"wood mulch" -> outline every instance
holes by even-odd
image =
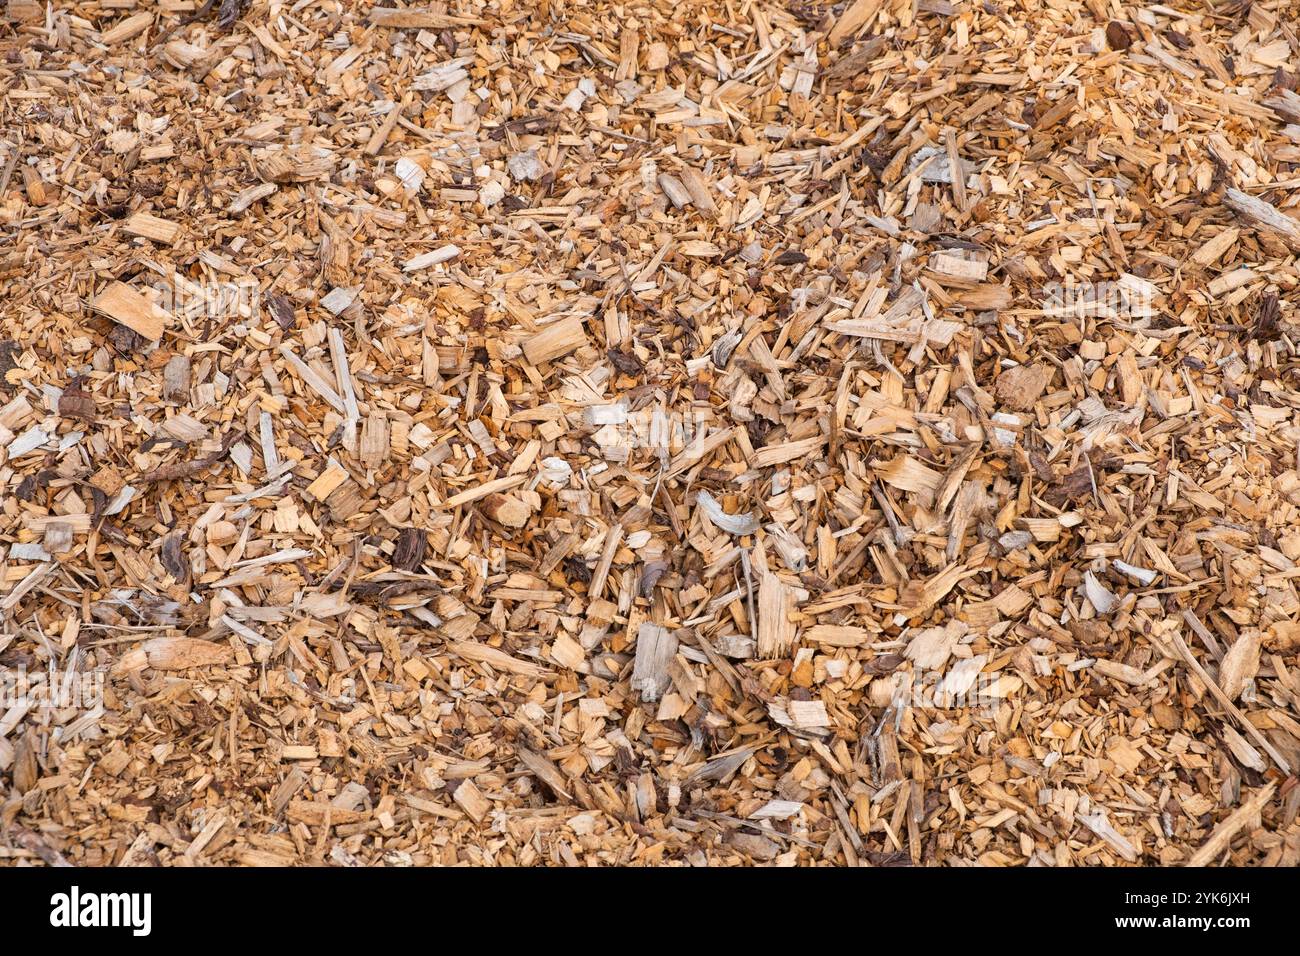
[[[1112,0],[677,0],[460,0],[420,7],[341,0],[6,0],[0,27],[0,691],[0,860],[11,864],[666,865],[1296,865],[1300,860],[1300,354],[1300,36],[1294,0],[1136,5]],[[14,680],[55,674],[18,695]]]

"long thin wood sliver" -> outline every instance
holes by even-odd
[[[1268,783],[1217,825],[1207,841],[1191,855],[1184,865],[1191,867],[1204,867],[1216,861],[1228,847],[1231,841],[1236,835],[1270,800],[1276,788],[1276,784]]]
[[[1211,693],[1249,736],[1256,740],[1283,773],[1290,774],[1291,770],[1289,763],[1263,734],[1235,705],[1214,680],[1195,659],[1182,637],[1176,632],[1171,632],[1170,638],[1184,660]]]

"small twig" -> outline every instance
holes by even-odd
[[[193,476],[214,464],[227,454],[229,450],[242,435],[242,432],[231,432],[223,440],[220,449],[201,458],[190,461],[165,465],[144,474],[138,480],[142,483],[147,483],[176,480]]]

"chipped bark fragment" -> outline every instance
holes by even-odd
[[[277,294],[269,294],[266,298],[266,304],[272,316],[283,331],[287,331],[294,326],[294,310],[292,304],[287,297]]]
[[[399,533],[396,543],[393,556],[393,565],[400,570],[411,572],[417,570],[424,559],[427,547],[427,534],[424,530],[417,528],[404,528]]]
[[[58,412],[62,416],[80,419],[86,422],[94,422],[96,413],[96,404],[92,395],[83,388],[78,380],[64,389],[58,400]]]
[[[1132,44],[1132,38],[1127,28],[1120,21],[1112,20],[1106,24],[1105,33],[1107,42],[1111,49],[1121,51],[1129,49]]]

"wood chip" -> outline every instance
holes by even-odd
[[[145,237],[158,242],[170,245],[175,243],[183,228],[179,224],[145,213],[138,213],[123,223],[124,230],[133,235]]]
[[[549,362],[568,354],[588,342],[583,321],[575,316],[551,324],[524,341],[522,346],[524,354],[530,364],[539,365]]]
[[[0,139],[0,669],[49,670],[94,692],[89,705],[0,707],[0,858],[21,865],[535,865],[1295,866],[1300,752],[1300,464],[1300,267],[1300,62],[1293,3],[1031,5],[944,0],[718,4],[260,3],[9,3],[0,40],[6,128]]]
[[[122,282],[114,282],[105,288],[91,303],[94,309],[107,315],[121,325],[132,330],[145,339],[152,341],[159,340],[171,319],[170,315],[143,295]]]

